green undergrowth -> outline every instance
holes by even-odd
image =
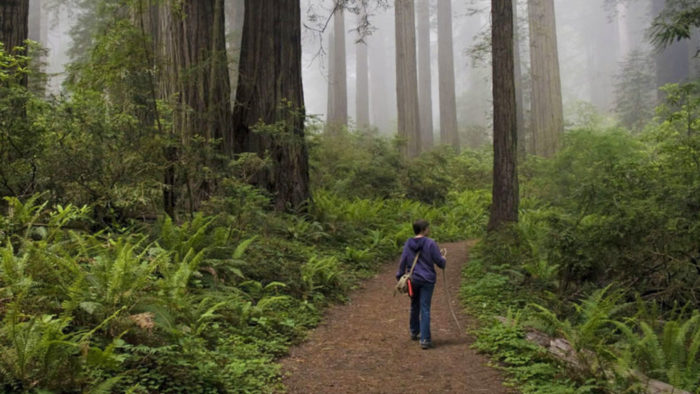
[[[601,130],[592,128],[568,131],[561,151],[551,159],[531,158],[521,166],[521,199],[519,223],[486,237],[475,248],[463,273],[462,298],[466,308],[480,319],[475,347],[492,355],[496,364],[507,371],[508,383],[525,393],[576,392],[608,393],[645,392],[642,375],[693,393],[700,393],[700,263],[700,95],[697,83],[665,87],[667,99],[642,134],[634,135],[622,129]],[[565,363],[525,339],[530,331],[566,341],[572,349]]]
[[[343,301],[348,290],[398,252],[411,231],[410,222],[422,216],[435,224],[435,237],[443,242],[480,235],[486,220],[485,209],[490,197],[482,192],[451,193],[442,208],[404,199],[344,199],[332,193],[319,191],[310,212],[304,215],[274,213],[262,209],[265,198],[253,189],[244,189],[246,206],[236,208],[232,198],[213,201],[204,209],[222,214],[197,214],[179,224],[166,217],[151,224],[140,223],[92,232],[90,207],[50,206],[36,196],[24,202],[7,197],[8,214],[0,217],[0,355],[0,392],[269,392],[282,390],[276,359],[286,353],[289,346],[303,339],[307,330],[318,323],[321,309],[331,302]]]

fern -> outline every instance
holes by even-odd
[[[626,341],[619,344],[621,349],[618,361],[619,364],[638,368],[650,376],[667,382],[676,387],[691,391],[697,390],[700,386],[698,379],[700,375],[700,361],[697,353],[700,348],[700,314],[696,310],[690,318],[684,320],[680,318],[664,322],[659,330],[646,322],[629,319],[625,322],[617,322],[616,326]]]

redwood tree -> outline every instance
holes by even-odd
[[[0,3],[0,42],[2,42],[6,52],[12,51],[15,47],[24,45],[24,41],[28,38],[28,28],[29,0],[2,0]],[[25,86],[28,79],[24,78],[22,82]]]
[[[190,145],[193,140],[201,138],[206,142],[221,141],[217,146],[220,152],[233,153],[232,145],[230,85],[225,38],[225,17],[224,0],[169,0],[159,5],[155,3],[150,9],[148,23],[154,37],[155,51],[155,65],[159,66],[157,96],[170,104],[173,109],[171,127],[163,132],[168,132],[171,141],[165,152],[166,159],[170,164],[165,173],[164,207],[169,215],[175,215],[177,189],[184,184],[188,191],[189,209],[194,211],[201,200],[206,199],[212,187],[212,180],[207,179],[205,168],[216,164],[216,158],[208,154],[195,160],[183,157],[176,147]],[[177,170],[177,163],[186,165]]]
[[[304,139],[304,102],[302,85],[301,50],[301,13],[299,0],[246,0],[238,84],[233,118],[236,152],[253,152],[270,158],[271,165],[268,169],[262,170],[253,181],[273,193],[275,208],[279,210],[301,208],[310,199],[308,155]],[[260,127],[261,123],[270,127]]]
[[[396,67],[398,119],[398,133],[406,141],[402,148],[402,156],[409,158],[416,157],[420,152],[420,128],[416,60],[416,41],[414,0],[395,0]]]
[[[331,129],[347,126],[348,121],[347,82],[347,70],[345,36],[346,37],[343,5],[340,1],[336,6],[333,17],[333,24],[334,28],[331,37],[331,45],[332,49],[329,58],[329,89],[327,123]]]
[[[508,222],[517,222],[518,218],[519,193],[517,171],[517,145],[516,102],[514,76],[513,27],[513,15],[512,0],[492,0],[492,49],[493,89],[493,124],[494,156],[492,204],[488,227],[489,231],[497,229]]]
[[[421,142],[421,146],[422,150],[429,150],[433,145],[433,124],[432,101],[431,67],[430,34],[430,9],[428,1],[418,1],[416,8],[417,14],[418,68],[418,86],[420,114]]]
[[[370,121],[369,92],[369,76],[368,53],[367,42],[361,41],[356,43],[356,124],[358,128],[368,128],[370,125]]]
[[[529,0],[528,7],[530,38],[531,78],[532,93],[530,122],[530,152],[541,156],[550,157],[557,151],[563,131],[563,111],[555,19],[554,0]]]
[[[440,113],[440,128],[441,144],[447,144],[459,149],[459,141],[456,111],[455,77],[454,66],[452,18],[452,13],[451,0],[438,0],[438,59],[439,79]]]

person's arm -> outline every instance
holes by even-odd
[[[405,269],[406,261],[406,248],[404,247],[399,263],[399,266],[396,275],[396,280],[398,281],[404,273],[406,268]]]
[[[441,269],[444,269],[446,265],[446,261],[445,257],[442,256],[438,247],[436,243],[432,242],[429,249],[431,257],[434,263],[438,265]]]

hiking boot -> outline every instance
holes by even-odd
[[[420,344],[423,350],[429,349],[433,347],[432,342],[428,341],[423,342],[422,340]]]
[[[415,334],[411,334],[411,340],[415,341],[419,339],[420,335],[421,334],[417,333]]]

